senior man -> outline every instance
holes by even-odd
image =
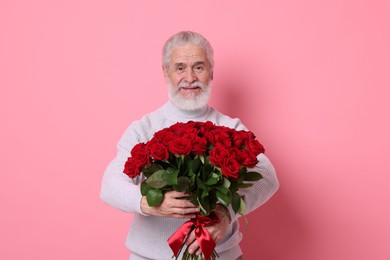
[[[179,122],[198,121],[210,121],[217,125],[221,125],[239,130],[247,130],[240,120],[223,114],[208,105],[210,95],[214,64],[212,47],[207,39],[197,32],[184,31],[171,36],[164,45],[162,55],[162,65],[165,78],[168,84],[168,101],[157,110],[130,124],[117,145],[118,151],[117,155],[108,166],[103,177],[101,193],[101,199],[111,206],[120,210],[133,213],[133,221],[126,240],[126,246],[131,251],[130,260],[145,259],[171,259],[173,254],[167,243],[167,239],[187,220],[195,217],[200,210],[188,200],[182,199],[189,195],[175,191],[166,192],[163,201],[158,206],[150,207],[140,191],[140,184],[145,176],[141,175],[132,179],[123,173],[124,164],[129,156],[131,150],[137,143],[150,141],[155,132]],[[242,252],[239,245],[242,236],[239,230],[238,216],[232,210],[221,205],[217,205],[216,213],[221,221],[206,228],[217,245],[215,249],[221,259],[228,260],[242,259]],[[251,212],[263,204],[277,191],[279,184],[273,166],[264,154],[260,154],[258,158],[259,162],[253,170],[262,174],[263,179],[256,182],[251,188],[243,189],[239,194],[245,196],[246,212]],[[198,255],[202,253],[193,231],[187,238],[186,243],[191,254]]]

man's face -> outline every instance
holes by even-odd
[[[164,69],[164,73],[169,85],[169,94],[171,99],[173,99],[174,103],[186,104],[186,107],[180,107],[187,110],[191,110],[199,108],[207,103],[209,96],[210,89],[209,85],[212,78],[212,74],[205,50],[197,45],[187,44],[188,45],[177,46],[172,49],[171,57],[169,67],[168,69]]]

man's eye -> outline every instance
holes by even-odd
[[[178,67],[175,69],[179,72],[182,72],[186,69],[183,67]]]
[[[195,71],[202,71],[204,69],[203,66],[197,66],[196,68],[195,66]]]

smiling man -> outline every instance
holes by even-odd
[[[191,43],[187,43],[183,45],[177,45],[171,49],[170,61],[164,62],[163,70],[168,83],[170,100],[179,108],[185,110],[195,110],[206,106],[209,99],[211,90],[210,83],[212,79],[212,68],[210,63],[208,60],[205,48]]]
[[[224,126],[238,130],[247,130],[240,120],[223,114],[208,105],[211,92],[211,82],[213,78],[213,50],[208,40],[198,33],[185,31],[176,34],[169,38],[163,47],[162,60],[163,71],[168,85],[168,102],[157,110],[132,123],[127,129],[118,143],[118,153],[108,166],[103,177],[101,193],[102,200],[111,206],[126,212],[134,213],[132,225],[126,240],[126,245],[131,252],[130,259],[172,259],[172,252],[167,243],[168,238],[187,220],[195,217],[199,212],[199,208],[184,198],[189,196],[184,193],[174,191],[166,192],[163,201],[158,206],[150,207],[140,191],[140,184],[144,178],[143,174],[134,178],[130,177],[123,173],[123,168],[132,148],[138,143],[149,141],[157,131],[170,126],[178,122],[199,121],[203,122],[210,121],[217,125]],[[216,250],[221,260],[229,260],[242,259],[242,252],[239,245],[242,236],[239,230],[238,216],[234,214],[232,209],[217,204],[216,214],[221,221],[205,227],[217,245]],[[246,212],[251,212],[267,201],[278,190],[279,184],[273,166],[264,154],[259,154],[258,163],[252,170],[261,173],[263,179],[257,182],[250,188],[245,189],[239,194],[245,196]],[[185,239],[191,254],[198,255],[202,253],[193,232]]]

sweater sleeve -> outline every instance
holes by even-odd
[[[118,143],[117,146],[118,151],[116,157],[110,162],[105,171],[103,177],[100,196],[103,202],[122,211],[129,212],[134,212],[142,214],[140,207],[141,195],[139,185],[141,181],[141,177],[139,177],[132,179],[123,173],[124,165],[127,159],[130,155],[131,148],[140,141],[140,137],[135,128],[131,125],[125,132]]]

